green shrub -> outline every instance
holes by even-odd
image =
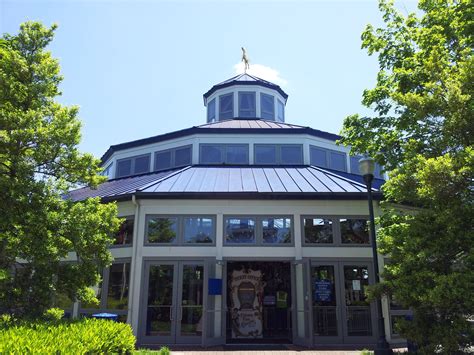
[[[171,353],[169,348],[165,346],[163,347],[161,347],[160,350],[159,354],[162,355],[170,355],[170,353]]]
[[[47,310],[46,310],[43,315],[44,320],[49,321],[58,321],[62,319],[64,315],[64,310],[59,308],[51,308]]]
[[[82,320],[51,322],[25,322],[0,329],[0,354],[48,353],[67,354],[102,353],[119,353],[132,352],[135,347],[135,339],[131,327],[127,324],[114,322],[106,320],[88,319],[80,319]]]
[[[361,355],[373,355],[374,353],[372,351],[365,349],[363,349],[360,354]]]

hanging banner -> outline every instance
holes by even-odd
[[[262,338],[262,300],[264,285],[262,271],[249,269],[245,270],[233,271],[229,282],[231,298],[232,338]]]

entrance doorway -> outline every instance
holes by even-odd
[[[227,310],[226,339],[228,343],[290,343],[292,338],[291,305],[291,268],[289,262],[238,262],[227,262]]]
[[[372,268],[369,263],[353,262],[311,262],[311,283],[313,332],[315,344],[327,343],[336,344],[344,343],[349,344],[364,343],[368,344],[375,342],[374,324],[376,324],[374,304],[368,303],[365,288],[373,282]]]
[[[175,344],[197,344],[202,342],[204,283],[204,263],[184,261],[168,262],[152,262],[146,265],[145,272],[145,290],[146,300],[141,319],[145,319],[145,326],[142,332],[144,343]]]

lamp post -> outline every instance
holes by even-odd
[[[375,282],[377,285],[380,281],[377,251],[373,205],[372,194],[372,183],[374,176],[375,164],[373,158],[363,158],[359,160],[359,170],[362,175],[367,187],[369,211],[370,223],[370,234],[374,267],[375,275]],[[378,332],[379,336],[374,354],[375,355],[380,355],[391,354],[393,353],[387,341],[386,342],[385,325],[382,310],[382,302],[380,298],[377,301],[378,325]]]

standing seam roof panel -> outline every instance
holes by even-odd
[[[325,185],[318,179],[312,174],[311,174],[307,168],[299,168],[298,170],[310,185],[311,184],[316,192],[331,192],[326,185]]]
[[[333,192],[345,192],[347,191],[338,184],[327,176],[321,171],[315,169],[309,168],[308,167],[308,171],[312,174],[318,179],[325,185],[326,185],[329,190]]]
[[[311,184],[309,184],[307,180],[303,177],[299,171],[293,168],[289,169],[286,169],[287,173],[288,173],[295,183],[301,190],[301,191],[308,192],[316,192],[316,191]]]
[[[292,178],[284,168],[275,168],[275,171],[283,185],[284,185],[287,192],[300,192],[302,191],[297,185]]]
[[[265,174],[261,168],[252,168],[252,171],[257,189],[258,192],[272,192],[272,190]]]
[[[201,192],[212,192],[214,191],[214,187],[216,183],[217,175],[217,169],[215,168],[206,168],[206,171],[205,178],[202,185],[201,186]]]
[[[242,192],[243,190],[243,186],[241,173],[241,169],[239,168],[230,168],[229,171],[229,191],[234,192]]]
[[[273,192],[287,192],[287,191],[284,185],[276,173],[274,168],[262,168],[267,178],[267,180],[270,185]]]

